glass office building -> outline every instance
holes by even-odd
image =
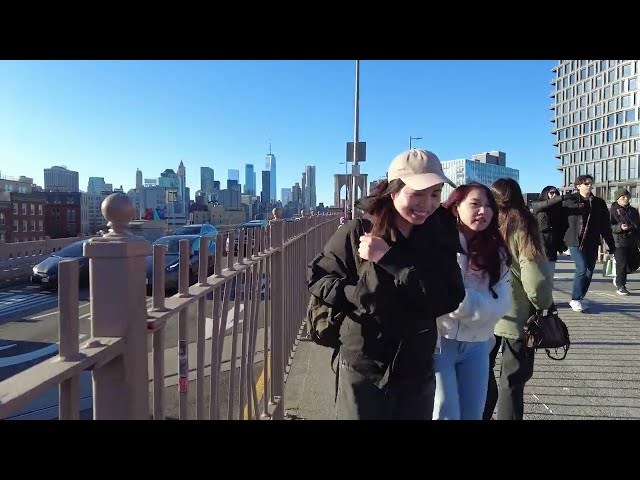
[[[588,173],[594,177],[595,194],[612,202],[613,192],[620,187],[626,187],[632,195],[632,202],[638,204],[638,157],[640,153],[640,114],[638,92],[639,60],[559,60],[553,70],[551,101],[554,144],[557,148],[556,157],[559,161],[558,169],[562,172],[563,189],[572,189],[577,176]]]

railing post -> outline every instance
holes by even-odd
[[[286,335],[284,321],[284,257],[283,253],[284,237],[284,223],[281,219],[276,217],[270,222],[271,232],[271,247],[277,250],[272,256],[271,283],[270,281],[271,309],[272,361],[271,365],[272,373],[272,388],[274,400],[278,403],[273,413],[273,420],[280,420],[284,418],[284,382],[285,360],[285,344],[284,340]]]
[[[149,419],[149,391],[145,270],[145,257],[151,253],[151,245],[141,237],[133,236],[128,230],[128,224],[134,215],[134,205],[127,195],[119,193],[110,194],[102,203],[101,210],[110,227],[110,232],[102,237],[94,238],[84,245],[84,255],[89,258],[90,280],[91,337],[127,337],[124,354],[93,370],[93,407],[95,419]]]

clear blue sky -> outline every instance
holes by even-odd
[[[253,163],[257,172],[259,189],[270,137],[278,168],[278,191],[299,181],[305,165],[317,166],[317,201],[333,204],[333,173],[343,173],[346,143],[354,138],[355,61],[0,61],[0,170],[4,176],[27,175],[43,186],[43,168],[61,164],[80,173],[80,188],[85,191],[89,176],[100,176],[115,187],[134,188],[136,167],[141,169],[145,178],[157,177],[167,168],[175,169],[183,159],[192,196],[200,187],[199,167],[210,166],[224,186],[229,168],[239,169],[244,184],[244,163]],[[553,61],[371,61],[360,61],[360,141],[367,141],[367,160],[361,167],[371,180],[383,176],[393,156],[408,148],[409,136],[424,137],[413,145],[434,151],[444,161],[492,150],[506,151],[508,166],[519,169],[523,191],[538,192],[546,185],[561,183],[551,132],[551,85]]]

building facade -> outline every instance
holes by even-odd
[[[245,176],[244,193],[247,195],[256,196],[256,176],[254,170],[254,164],[245,164]]]
[[[214,170],[209,167],[200,167],[201,185],[200,191],[210,194],[213,193],[214,187]]]
[[[266,155],[266,161],[265,170],[270,171],[270,184],[269,188],[270,196],[269,201],[275,201],[277,193],[276,175],[277,170],[276,157],[271,152]]]
[[[81,192],[45,192],[46,202],[44,209],[44,221],[46,234],[52,238],[64,238],[76,236],[81,232],[82,223],[81,206]]]
[[[443,172],[455,185],[460,185],[472,182],[478,182],[489,187],[499,178],[511,178],[519,182],[519,171],[506,166],[506,153],[497,151],[492,151],[484,153],[473,155],[471,159],[460,159],[445,161],[442,162]],[[454,189],[450,185],[444,184],[442,192],[442,202],[446,200]]]
[[[44,169],[44,188],[46,191],[71,192],[79,192],[79,179],[78,172],[69,170],[63,166],[53,166],[52,168]]]
[[[589,174],[594,178],[595,194],[611,201],[613,192],[620,187],[625,187],[630,191],[633,203],[638,203],[638,158],[640,154],[640,103],[638,88],[639,60],[559,60],[553,70],[551,102],[554,144],[557,148],[556,157],[559,161],[558,169],[562,172],[562,188],[571,190],[578,175]]]
[[[46,234],[45,229],[44,218],[46,198],[44,193],[40,192],[21,193],[17,192],[0,192],[0,229],[3,233],[2,240],[5,243],[25,242],[30,241],[43,240]]]
[[[316,194],[316,166],[305,166],[305,174],[303,178],[306,183],[304,190],[304,203],[307,207],[311,209],[315,209],[317,205]]]

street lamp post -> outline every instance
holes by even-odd
[[[351,206],[352,218],[355,218],[356,214],[357,186],[357,178],[359,175],[358,156],[359,130],[359,77],[360,61],[356,59],[355,94],[355,108],[354,131],[353,157],[352,176]]]
[[[347,217],[348,209],[348,193],[349,189],[348,174],[348,163],[350,163],[346,161],[344,162],[339,162],[340,165],[344,164],[345,166],[345,193],[344,212],[345,218]]]
[[[420,140],[423,138],[421,137],[414,137],[410,136],[409,145],[409,149],[412,149],[412,140]]]

